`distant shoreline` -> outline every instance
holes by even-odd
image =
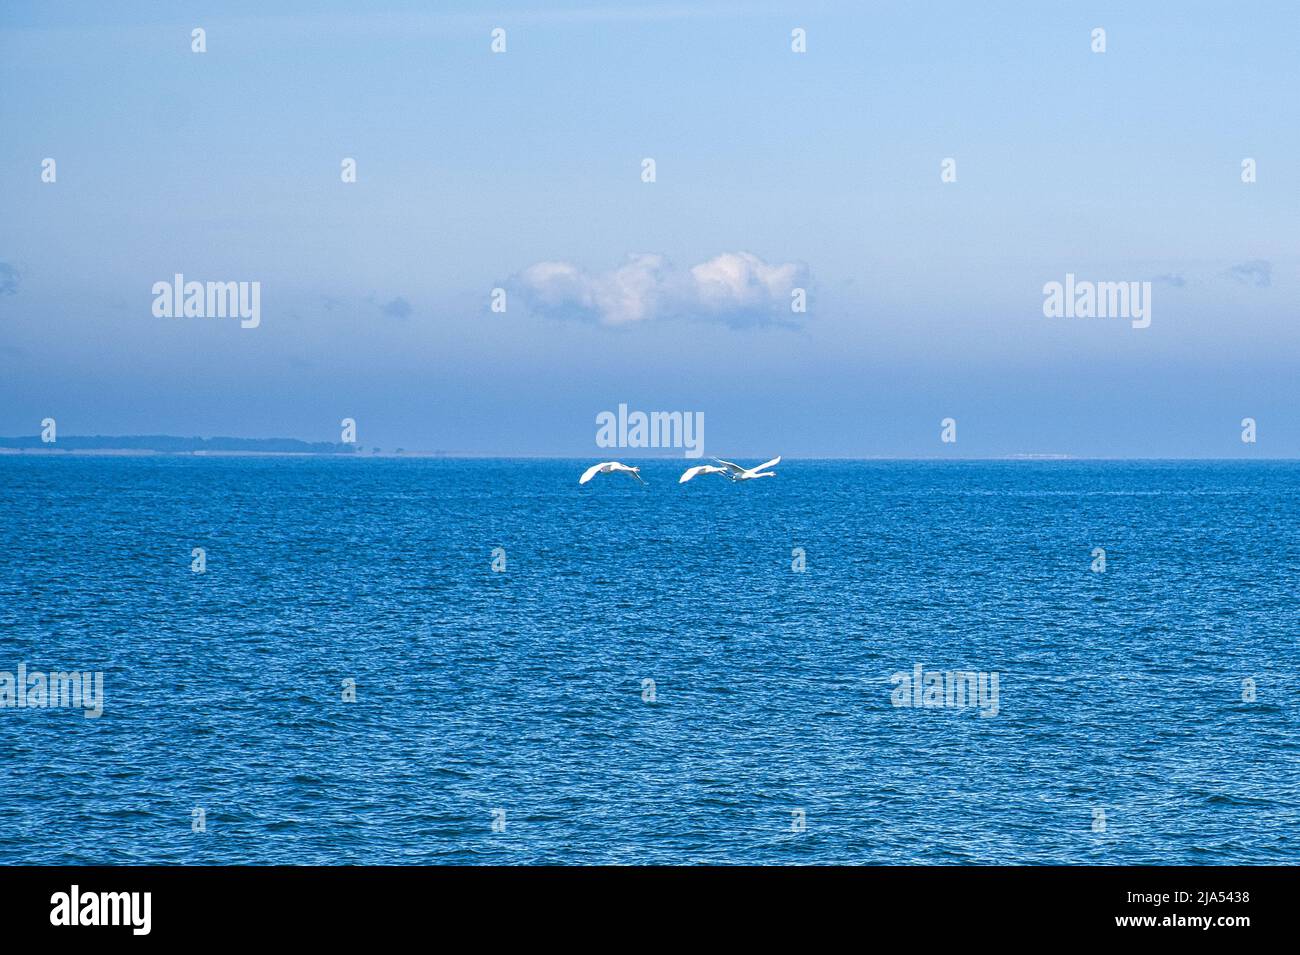
[[[408,451],[397,452],[373,451],[299,451],[277,450],[259,451],[253,450],[199,449],[173,450],[142,448],[66,448],[56,447],[20,448],[0,446],[0,455],[17,456],[87,456],[110,457],[150,457],[154,456],[185,457],[285,457],[312,458],[364,459],[379,458],[436,458],[457,457],[440,451],[430,452]]]
[[[367,454],[365,448],[352,442],[307,441],[283,437],[261,438],[179,436],[166,434],[116,435],[59,435],[44,432],[40,435],[0,437],[0,453],[87,453],[124,455],[147,454],[221,454],[225,455],[264,454],[363,456]],[[397,447],[388,453],[398,456],[410,453],[405,448]],[[379,455],[383,453],[381,449],[371,448],[368,454]]]
[[[362,451],[346,452],[211,450],[174,450],[119,448],[62,448],[58,447],[20,448],[0,446],[0,458],[28,457],[41,458],[86,457],[119,458],[171,457],[210,458],[300,458],[346,460],[490,460],[585,461],[600,458],[602,454],[515,454],[430,451]],[[928,457],[868,456],[784,456],[787,461],[955,463],[1075,463],[1104,462],[1129,463],[1267,463],[1300,462],[1298,457],[1119,457],[1015,454],[989,457],[932,456]],[[621,460],[674,463],[692,462],[698,459],[673,456],[654,457],[623,455]],[[755,455],[732,455],[743,459]]]

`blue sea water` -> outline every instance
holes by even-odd
[[[0,456],[0,671],[104,671],[104,715],[92,720],[73,708],[0,708],[0,862],[58,863],[1295,863],[1300,846],[1299,463],[783,461],[776,479],[735,485],[712,475],[678,486],[683,461],[642,461],[648,488],[617,474],[576,485],[586,461],[114,457]],[[998,708],[894,706],[892,675],[924,670],[998,673]],[[206,549],[206,573],[191,571],[192,548]],[[1105,573],[1092,572],[1095,547],[1106,548]],[[491,569],[496,547],[505,548],[505,572]],[[792,570],[794,548],[806,553],[806,571]],[[356,702],[344,702],[343,681],[355,680]]]

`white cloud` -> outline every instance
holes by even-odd
[[[1270,287],[1271,280],[1272,263],[1266,260],[1254,260],[1232,266],[1227,273],[1240,283],[1252,284],[1258,287]]]
[[[775,303],[784,304],[788,310],[791,290],[798,285],[803,270],[801,266],[792,263],[769,265],[750,252],[722,253],[713,259],[695,266],[690,269],[696,296],[703,307],[721,311],[769,306]]]
[[[525,297],[536,309],[558,316],[594,319],[604,325],[626,325],[657,318],[680,317],[711,319],[734,325],[765,324],[791,320],[791,291],[806,284],[807,268],[796,263],[769,264],[749,252],[724,253],[683,271],[675,268],[662,255],[642,253],[630,256],[625,264],[607,272],[589,273],[568,262],[542,262],[525,269],[517,279]]]

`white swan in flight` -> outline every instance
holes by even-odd
[[[777,456],[771,460],[753,468],[746,469],[734,463],[715,458],[725,469],[729,478],[734,481],[744,481],[759,478],[776,476],[775,472],[765,470],[780,463],[781,457]]]
[[[685,471],[679,479],[679,483],[685,483],[691,480],[698,475],[703,474],[727,474],[729,470],[725,467],[721,467],[709,465],[700,465],[689,468]]]
[[[620,472],[629,474],[638,480],[643,486],[647,483],[639,476],[639,467],[631,467],[618,462],[611,461],[596,464],[587,469],[580,478],[578,484],[583,485],[587,483],[598,473],[607,473]]]

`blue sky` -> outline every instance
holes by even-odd
[[[618,407],[704,412],[710,455],[978,456],[1041,452],[1101,456],[1300,456],[1300,296],[1300,20],[1293,3],[572,4],[302,3],[9,4],[0,13],[0,434],[33,434],[52,415],[64,434],[159,433],[337,439],[340,418],[355,417],[362,445],[509,454],[595,454],[595,415]],[[1097,281],[1153,281],[1152,324],[1044,318],[1042,285],[1070,273]],[[261,282],[261,326],[153,316],[151,286],[179,272],[194,280]],[[745,252],[777,278],[755,298],[710,300],[690,270]],[[548,298],[529,278],[540,263],[562,263],[579,278]],[[578,299],[608,289],[646,309],[632,322]],[[616,272],[636,256],[654,256],[655,270],[630,294]],[[790,315],[782,282],[807,287],[808,313]],[[940,418],[958,419],[958,444],[940,444]],[[1240,443],[1242,417],[1259,420],[1258,445]],[[492,288],[508,289],[507,313],[489,311]],[[357,159],[358,182],[340,182],[342,158]],[[207,53],[190,52],[192,28],[207,30]],[[807,30],[807,53],[790,52],[792,28]],[[1257,160],[1258,182],[1241,183],[1242,158]],[[943,158],[957,159],[957,182],[939,181]],[[1090,51],[1092,28],[1107,30],[1107,52]],[[506,53],[490,52],[492,28],[506,29]],[[57,183],[41,182],[43,158],[57,160]],[[643,158],[656,159],[656,182],[641,181]]]

